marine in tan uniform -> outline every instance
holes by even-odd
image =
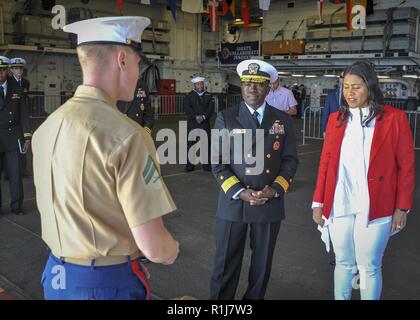
[[[120,112],[115,105],[117,100],[129,101],[133,97],[141,58],[140,35],[151,20],[143,17],[107,17],[80,21],[66,26],[64,31],[78,34],[78,55],[83,71],[83,84],[77,88],[74,96],[48,117],[35,133],[33,138],[34,174],[37,204],[41,215],[42,237],[51,251],[42,279],[45,299],[149,299],[150,293],[146,270],[139,261],[139,257],[143,254],[154,263],[172,264],[178,255],[179,245],[163,225],[162,216],[177,209],[161,177],[154,144],[150,136],[143,128]]]

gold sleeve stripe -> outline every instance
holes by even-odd
[[[236,176],[231,176],[230,178],[226,179],[227,180],[223,182],[221,186],[224,192],[227,193],[229,189],[240,182]]]
[[[286,193],[289,187],[289,184],[285,178],[281,176],[279,176],[275,179],[274,183],[276,183],[280,185],[284,190]]]
[[[24,137],[26,138],[27,137],[32,137],[32,133],[24,133]]]
[[[146,127],[144,127],[145,131],[149,134],[151,134],[151,132],[152,132],[150,128]]]

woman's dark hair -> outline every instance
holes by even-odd
[[[362,125],[366,126],[373,119],[379,114],[378,122],[382,119],[384,111],[381,105],[384,99],[383,94],[380,88],[379,81],[375,71],[372,65],[366,62],[362,61],[357,61],[345,69],[343,77],[349,74],[354,75],[360,77],[368,88],[368,93],[369,115],[366,119],[362,121]],[[341,98],[342,104],[339,109],[338,117],[337,118],[340,122],[340,127],[347,121],[351,114],[347,102],[344,97],[343,90]]]

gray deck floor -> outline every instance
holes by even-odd
[[[209,281],[213,264],[215,249],[213,231],[217,201],[218,189],[212,175],[199,169],[190,173],[185,173],[182,165],[163,166],[162,173],[178,207],[178,211],[165,217],[165,223],[181,245],[181,252],[178,259],[174,265],[166,266],[151,264],[147,265],[152,275],[151,282],[153,299],[166,299],[184,295],[188,295],[205,300],[209,294]],[[286,220],[282,223],[277,243],[271,277],[265,299],[333,299],[333,268],[330,263],[334,258],[333,254],[327,254],[311,217],[312,213],[310,207],[320,152],[322,145],[320,141],[311,140],[308,145],[298,147],[300,163],[292,191],[286,195]],[[7,214],[0,217],[0,286],[20,299],[43,299],[43,293],[40,284],[40,278],[47,256],[46,248],[40,236],[40,218],[36,207],[34,186],[31,179],[24,179],[26,216],[18,216]],[[407,229],[391,239],[384,257],[383,270],[384,279],[383,292],[383,299],[420,299],[420,215],[415,212],[409,215]],[[246,288],[250,254],[249,246],[247,245],[237,297],[240,298]],[[9,199],[8,185],[2,180],[3,208],[7,210]],[[417,162],[415,209],[420,207],[419,186],[419,177],[420,167]],[[300,120],[296,120],[296,137],[301,144],[299,124]],[[162,121],[159,126],[168,125]],[[356,291],[353,298],[359,298]]]

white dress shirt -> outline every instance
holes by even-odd
[[[368,117],[369,113],[369,108],[355,109],[350,108],[351,116],[348,121],[341,147],[337,181],[334,198],[333,207],[333,215],[336,217],[353,214],[368,212],[370,203],[367,176],[369,167],[370,153],[376,119],[372,119],[368,126],[362,125],[362,121]]]

